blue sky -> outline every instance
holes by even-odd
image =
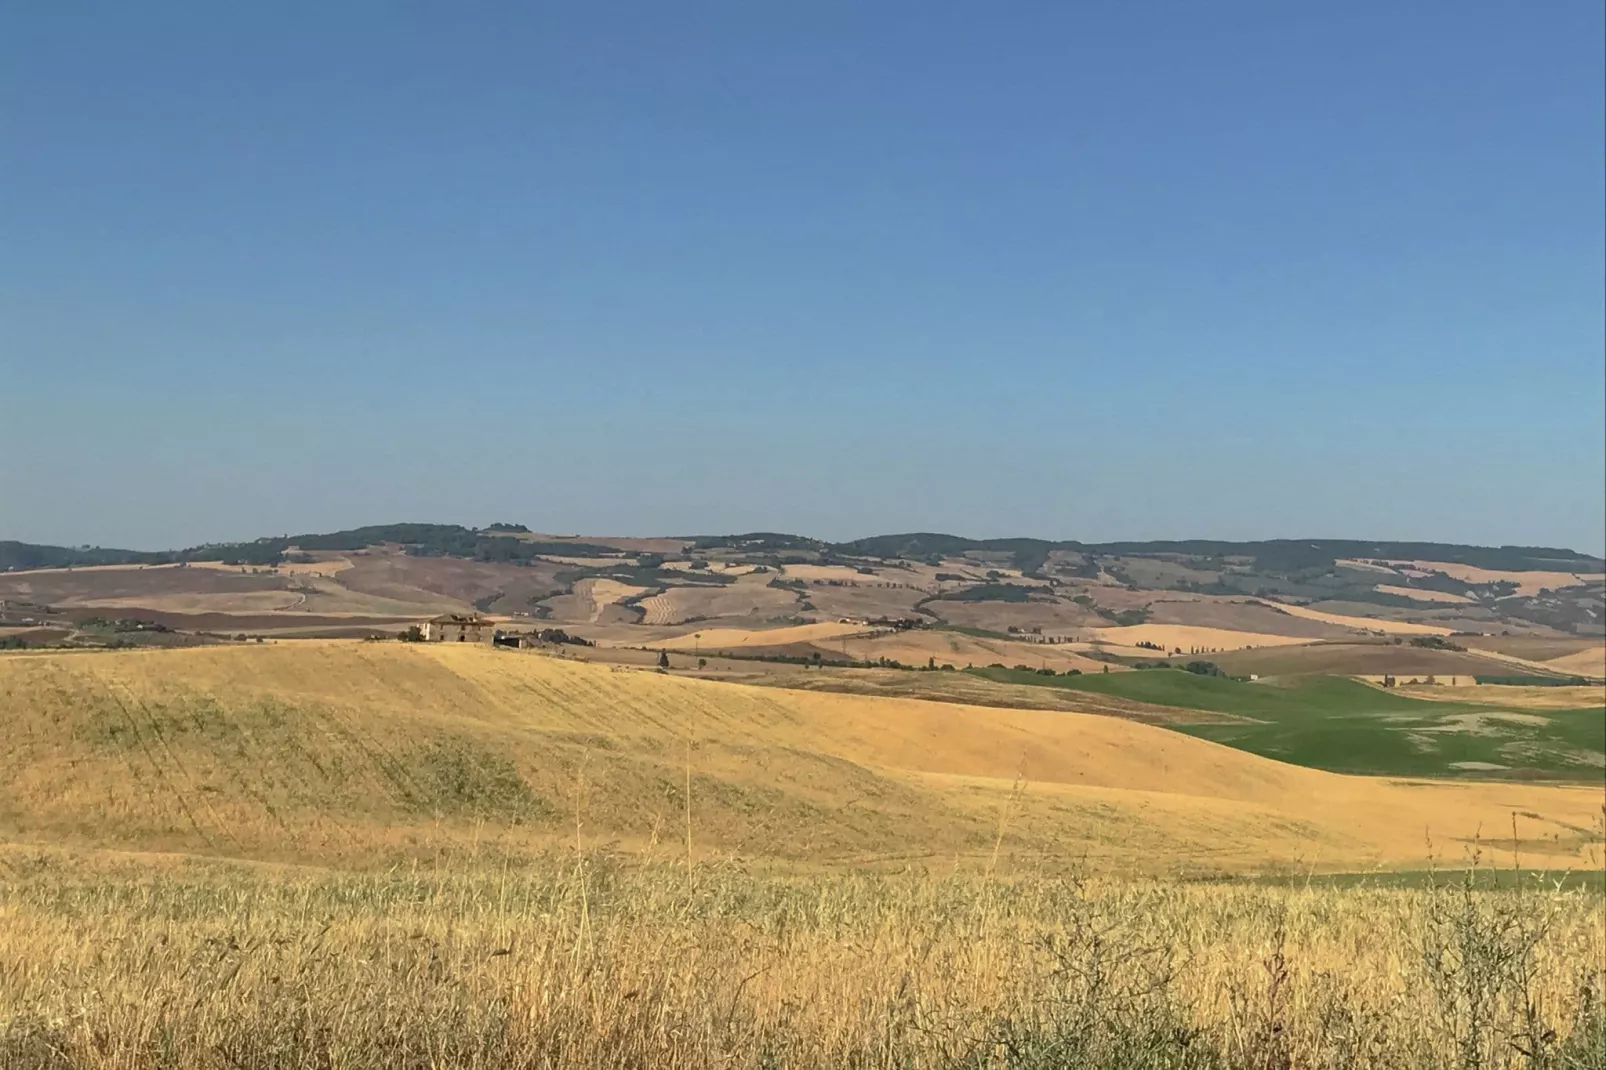
[[[12,5],[0,18],[0,422],[12,461],[0,467],[0,538],[155,547],[400,520],[515,521],[557,532],[648,533],[781,529],[835,538],[909,529],[1072,538],[1332,536],[1606,547],[1606,122],[1603,6],[1596,0],[1521,3],[732,3],[681,4]]]

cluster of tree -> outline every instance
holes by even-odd
[[[1011,666],[1006,666],[1000,662],[989,663],[986,668],[990,670],[1002,670],[1050,677],[1059,676],[1077,676],[1083,674],[1080,669],[1072,668],[1059,672],[1047,666],[1035,668],[1022,663]]]
[[[1410,641],[1412,646],[1429,649],[1460,652],[1466,650],[1464,646],[1454,643],[1443,637],[1434,635],[1412,637]]]
[[[578,635],[572,635],[559,628],[547,628],[538,630],[534,634],[538,641],[546,643],[571,645],[589,647],[596,644]]]
[[[784,533],[766,532],[752,532],[743,534],[695,536],[692,541],[693,549],[733,549],[752,552],[772,552],[786,550],[818,552],[827,549],[827,544],[819,540]]]

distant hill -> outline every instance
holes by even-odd
[[[0,570],[123,564],[152,564],[217,561],[250,565],[278,564],[288,550],[358,550],[377,545],[398,544],[416,556],[447,556],[487,562],[525,563],[544,554],[590,555],[615,553],[615,548],[576,541],[543,542],[519,537],[527,529],[517,525],[497,524],[481,531],[457,525],[404,523],[369,526],[333,532],[264,537],[247,542],[209,544],[180,550],[151,552],[91,547],[70,548],[0,540]]]
[[[1606,560],[1565,548],[1522,546],[1483,547],[1465,544],[1334,539],[1284,539],[1255,541],[1169,540],[1086,543],[1074,540],[1054,541],[1027,537],[983,539],[929,532],[880,535],[837,543],[786,533],[754,532],[739,534],[693,536],[688,540],[695,549],[763,553],[798,551],[840,557],[935,559],[976,553],[1010,555],[1016,568],[1034,573],[1055,550],[1100,556],[1173,557],[1201,560],[1248,559],[1264,570],[1287,572],[1323,568],[1348,559],[1419,560],[1457,564],[1495,571],[1567,571],[1584,574],[1606,572]],[[243,564],[276,564],[287,550],[356,550],[375,545],[396,544],[417,555],[459,557],[470,560],[518,562],[554,554],[584,556],[617,553],[613,546],[569,540],[543,541],[530,537],[526,526],[499,522],[482,529],[443,524],[399,523],[320,533],[268,536],[245,542],[219,543],[166,551],[138,551],[97,547],[65,547],[0,540],[0,570],[116,564],[153,564],[183,561],[236,561]]]
[[[1436,634],[1526,631],[1606,638],[1606,561],[1562,548],[1324,539],[1127,541],[1098,543],[1030,538],[977,539],[927,531],[834,542],[771,531],[650,539],[544,535],[502,520],[485,527],[402,522],[157,551],[0,542],[0,602],[12,602],[12,617],[61,623],[77,617],[140,616],[179,628],[234,633],[299,625],[290,618],[348,617],[348,630],[427,613],[476,611],[578,626],[675,626],[720,620],[734,627],[773,627],[822,622],[904,620],[991,637],[1028,636],[1060,642],[1081,641],[1102,628],[1145,625],[1270,634],[1306,640],[1395,632],[1404,624]]]
[[[1424,560],[1466,565],[1489,570],[1520,571],[1566,570],[1583,573],[1606,572],[1606,561],[1568,549],[1518,546],[1487,547],[1459,544],[1328,539],[1286,539],[1257,541],[1171,540],[1088,543],[1027,538],[971,539],[946,534],[911,533],[876,536],[833,545],[832,549],[841,554],[892,557],[954,556],[974,551],[1011,553],[1018,567],[1043,560],[1053,550],[1112,556],[1172,556],[1202,559],[1250,558],[1260,567],[1289,571],[1324,567],[1346,559]]]

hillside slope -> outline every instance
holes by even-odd
[[[0,709],[7,720],[8,746],[0,754],[0,838],[13,841],[361,865],[427,860],[443,847],[474,843],[518,857],[576,835],[628,850],[684,850],[688,777],[694,850],[728,852],[791,866],[874,860],[945,866],[998,851],[1051,864],[1077,862],[1163,872],[1235,871],[1294,865],[1327,869],[1421,864],[1429,837],[1452,862],[1480,829],[1508,844],[1513,812],[1519,812],[1524,861],[1565,866],[1577,861],[1599,819],[1603,792],[1592,788],[1470,783],[1410,783],[1341,776],[1281,764],[1178,734],[1106,717],[723,685],[489,648],[313,642],[190,650],[17,654],[0,657]]]

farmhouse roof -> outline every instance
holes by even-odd
[[[483,618],[473,615],[444,614],[430,619],[427,623],[442,624],[457,624],[478,626],[490,623]]]

